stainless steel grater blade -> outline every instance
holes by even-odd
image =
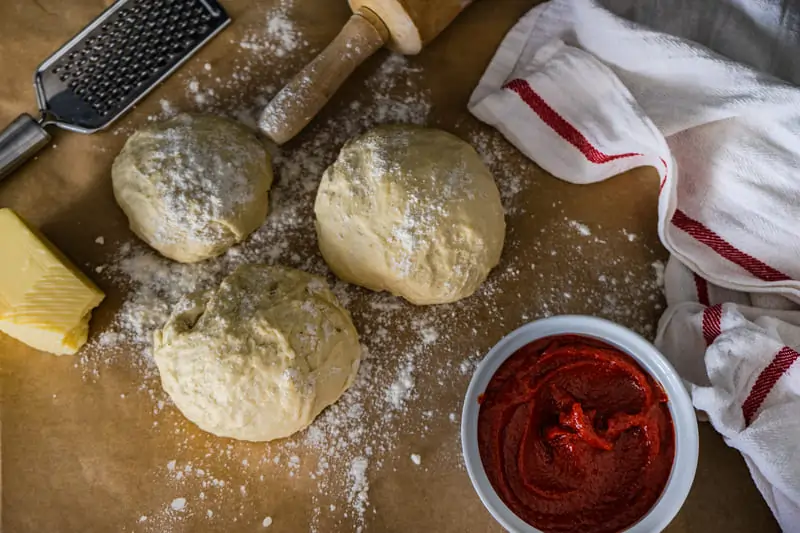
[[[81,133],[92,133],[107,127],[133,106],[219,32],[230,23],[230,18],[216,0],[118,0],[39,66],[34,76],[34,84],[40,115],[38,120],[25,113],[0,133],[0,180],[49,143],[50,135],[44,128],[50,124]]]

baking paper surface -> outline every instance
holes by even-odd
[[[653,330],[663,304],[650,264],[667,259],[656,235],[657,176],[643,169],[594,186],[572,186],[547,175],[467,114],[466,100],[505,32],[535,2],[516,0],[485,0],[475,3],[409,65],[418,69],[416,91],[430,106],[426,123],[480,142],[495,166],[508,211],[508,237],[502,262],[490,278],[491,289],[473,297],[486,300],[452,308],[454,320],[435,319],[431,330],[438,336],[417,353],[412,394],[388,424],[380,422],[389,408],[371,406],[361,422],[365,431],[386,433],[385,450],[348,450],[345,459],[367,458],[366,485],[354,486],[345,464],[315,475],[323,450],[307,445],[302,434],[294,447],[239,442],[212,437],[185,420],[162,395],[156,376],[145,377],[137,363],[142,355],[125,346],[112,358],[106,351],[86,349],[77,356],[56,357],[38,352],[0,335],[0,370],[2,378],[2,526],[8,532],[75,531],[263,531],[337,531],[501,531],[475,495],[461,460],[458,420],[473,361],[513,328],[545,314],[578,313],[603,315],[645,332]],[[232,114],[272,93],[334,36],[350,14],[345,3],[320,0],[271,1],[225,0],[234,23],[131,112],[106,132],[90,136],[54,130],[54,144],[0,185],[0,207],[10,207],[35,224],[109,295],[93,315],[92,339],[108,329],[130,289],[117,276],[95,272],[98,267],[112,264],[121,246],[137,242],[111,195],[110,165],[131,131],[170,108],[189,111],[209,108],[190,84],[199,79],[203,90],[214,89],[213,109]],[[96,0],[8,0],[0,3],[0,125],[10,122],[19,113],[36,111],[31,78],[37,65],[101,11],[108,2]],[[700,461],[694,489],[668,532],[723,532],[778,531],[738,454],[702,423]],[[429,311],[386,298],[391,308],[381,307],[367,291],[349,290],[354,296],[347,304],[366,343],[369,335],[388,335],[401,355],[417,346]],[[384,50],[357,71],[313,125],[281,152],[289,161],[302,144],[317,142],[334,155],[342,140],[327,142],[325,125],[351,116],[377,93],[369,83],[389,57]],[[304,217],[306,240],[292,242],[284,262],[293,266],[319,262],[311,217]],[[259,39],[280,7],[297,31],[271,49],[259,49]],[[274,215],[292,188],[278,175],[272,196]],[[365,491],[368,504],[361,513],[354,511],[352,490]],[[375,368],[404,368],[371,352]],[[370,116],[363,124],[392,121],[392,117]],[[246,73],[249,79],[233,85],[229,81]],[[395,87],[399,99],[407,96],[405,87]]]

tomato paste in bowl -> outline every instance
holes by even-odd
[[[649,342],[622,327],[597,318],[565,316],[541,320],[524,326],[503,339],[487,356],[478,369],[468,391],[462,421],[462,444],[470,478],[488,509],[509,531],[559,533],[655,532],[665,527],[678,511],[691,485],[697,461],[697,424],[688,396],[674,370]]]

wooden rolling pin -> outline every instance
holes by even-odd
[[[356,68],[384,45],[400,53],[410,55],[420,52],[422,48],[439,34],[473,0],[349,0],[349,4],[354,13],[334,40],[278,93],[263,111],[259,121],[259,128],[266,136],[279,145],[291,139],[307,125],[328,101],[333,94]]]

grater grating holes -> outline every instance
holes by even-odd
[[[100,26],[73,50],[53,65],[52,73],[81,100],[92,107],[99,116],[107,116],[133,92],[155,76],[178,55],[182,55],[189,49],[209,30],[212,16],[199,0],[135,0],[133,4],[120,9],[112,20]]]

